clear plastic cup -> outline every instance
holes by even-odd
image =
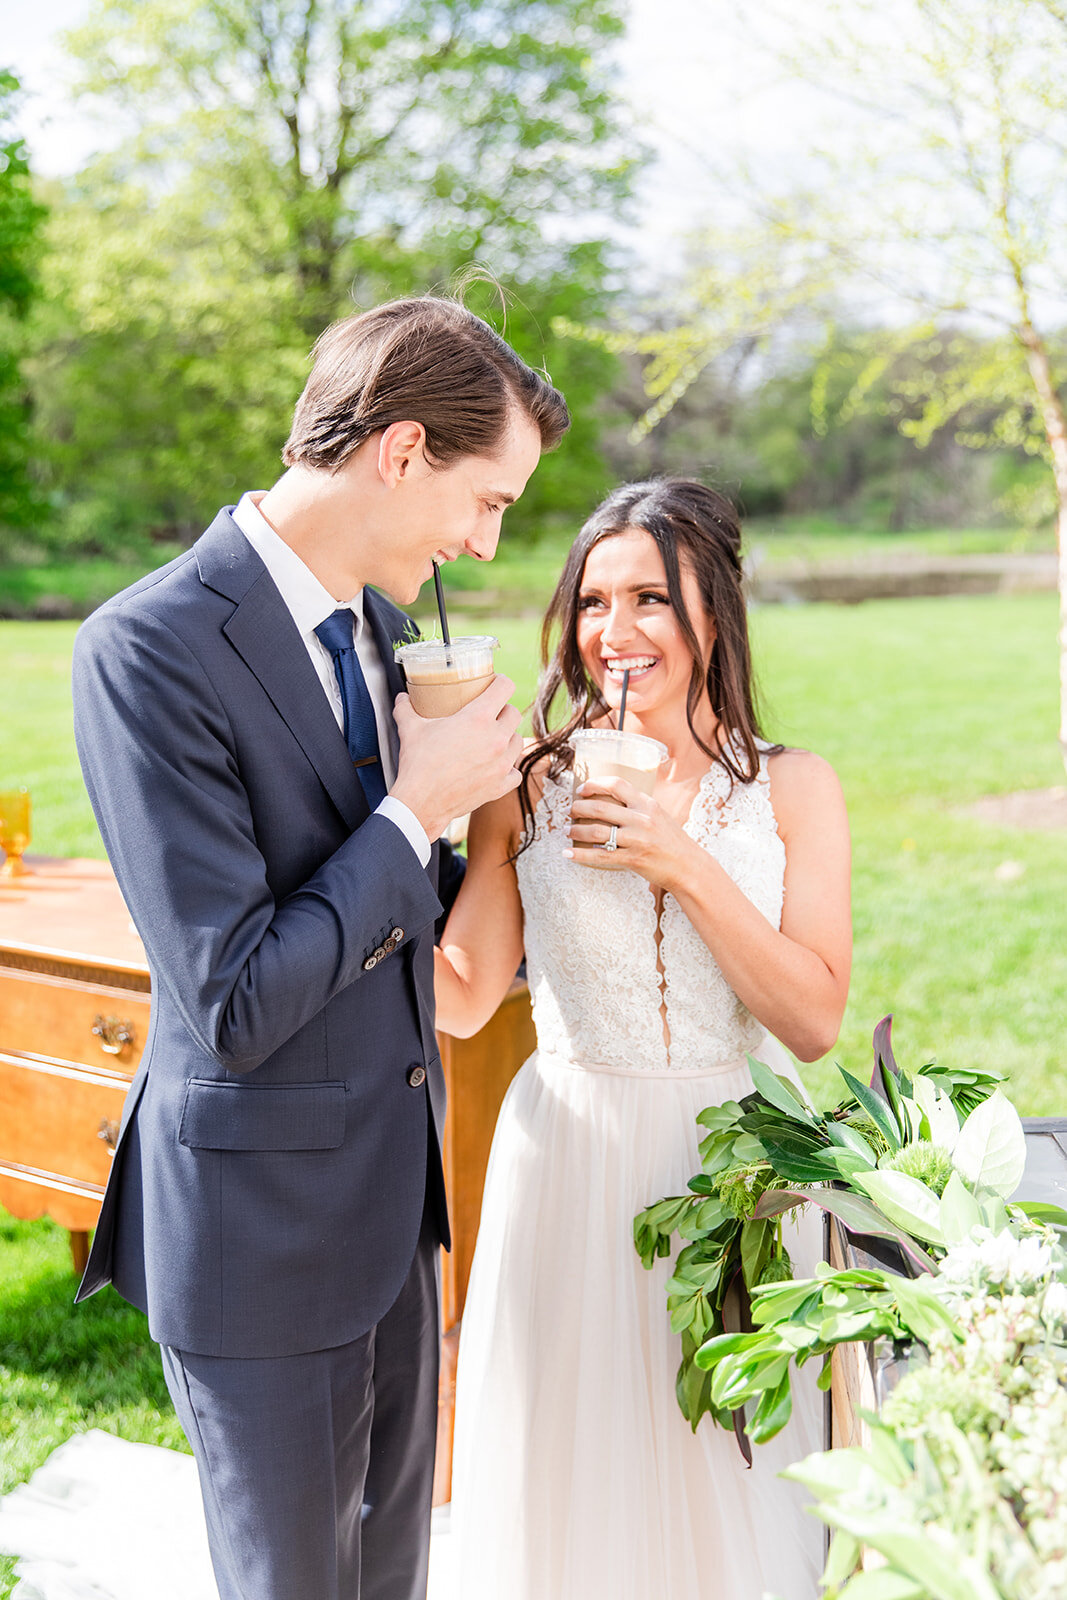
[[[438,718],[454,714],[485,690],[495,675],[494,652],[499,645],[499,640],[491,636],[466,636],[453,639],[447,646],[442,640],[421,640],[394,646],[394,657],[404,671],[407,690],[414,710],[423,717]]]
[[[653,793],[658,769],[668,757],[667,747],[657,740],[633,732],[610,729],[583,729],[573,732],[570,741],[575,751],[574,782],[576,788],[584,782],[612,777],[624,778],[641,792],[649,795]]]

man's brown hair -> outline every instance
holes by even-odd
[[[435,465],[445,466],[465,455],[493,456],[502,446],[513,404],[525,412],[540,431],[543,451],[554,449],[571,423],[564,397],[484,322],[457,302],[431,296],[397,300],[330,325],[315,343],[311,375],[295,409],[291,432],[283,451],[283,463],[336,471],[370,434],[401,421],[416,421],[425,428],[428,455]]]

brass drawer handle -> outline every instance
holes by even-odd
[[[106,1054],[118,1056],[135,1041],[135,1030],[132,1022],[111,1016],[96,1015],[90,1032],[99,1039],[101,1048]]]
[[[113,1156],[117,1145],[119,1130],[119,1123],[102,1117],[96,1137],[107,1146],[109,1155]]]

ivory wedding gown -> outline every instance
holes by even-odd
[[[646,1272],[633,1248],[632,1218],[645,1204],[679,1192],[699,1168],[697,1112],[752,1091],[746,1051],[795,1077],[785,1052],[741,1004],[685,914],[669,894],[658,917],[650,886],[633,872],[600,873],[564,857],[570,786],[548,780],[535,814],[535,842],[517,859],[538,1050],[517,1074],[502,1107],[491,1154],[459,1354],[451,1539],[456,1594],[466,1600],[813,1600],[822,1563],[822,1527],[803,1510],[804,1492],[775,1476],[780,1468],[822,1446],[822,1402],[810,1367],[794,1385],[794,1419],[776,1441],[754,1449],[754,1467],[747,1471],[733,1436],[704,1418],[694,1436],[676,1405],[674,1386],[680,1351],[666,1309],[667,1260]],[[764,753],[757,781],[735,786],[717,763],[706,773],[686,826],[775,927],[781,918],[785,856],[773,813]],[[806,1215],[788,1244],[797,1273],[810,1272],[821,1251],[819,1222]]]

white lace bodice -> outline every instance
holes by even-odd
[[[597,872],[564,857],[571,790],[569,775],[560,784],[547,777],[534,817],[535,840],[516,860],[524,912],[527,965],[539,1049],[575,1063],[603,1066],[622,1072],[708,1071],[757,1047],[765,1032],[728,985],[713,956],[673,897],[665,894],[658,930],[654,893],[646,881],[633,872]],[[718,763],[705,773],[685,829],[716,860],[774,927],[780,926],[786,856],[772,807],[766,753],[762,754],[756,781],[736,784]],[[666,1044],[663,1021],[664,1003],[670,1043]]]

